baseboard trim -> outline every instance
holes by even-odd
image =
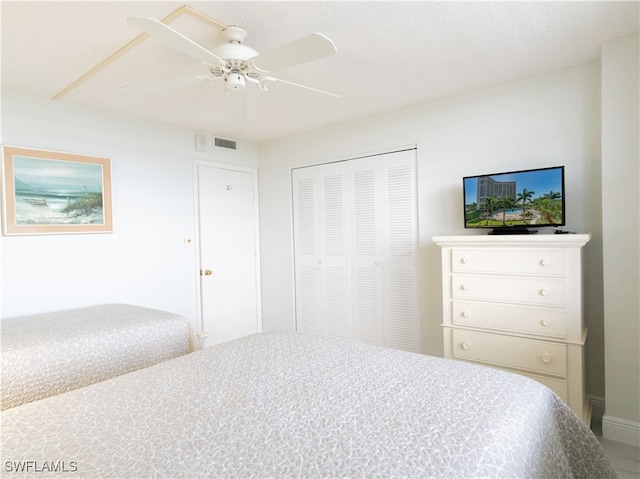
[[[606,415],[604,415],[602,419],[602,428],[603,438],[637,447],[640,447],[640,423],[638,422],[630,421]]]

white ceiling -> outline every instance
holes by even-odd
[[[338,102],[313,105],[267,93],[248,84],[248,119],[240,124],[226,121],[222,113],[223,86],[218,82],[145,94],[121,91],[122,86],[207,73],[204,65],[148,36],[122,51],[118,51],[141,34],[125,20],[130,16],[145,16],[163,19],[184,4],[170,1],[114,2],[92,1],[1,1],[2,86],[60,101],[81,104],[207,132],[230,139],[260,141],[457,94],[598,59],[602,41],[639,31],[639,1],[476,2],[324,1],[275,2],[227,1],[189,2],[188,7],[223,24],[243,26],[249,32],[245,43],[261,52],[317,31],[331,38],[339,51],[335,56],[283,70],[273,76],[340,95]],[[177,31],[210,49],[221,41],[219,27],[188,11],[169,23]],[[75,83],[96,66],[102,66],[81,82]]]

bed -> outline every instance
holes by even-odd
[[[236,477],[323,477],[522,478],[614,478],[614,474],[598,442],[587,426],[549,389],[525,377],[480,366],[359,343],[290,332],[264,332],[191,353],[85,387],[2,411],[2,465],[4,477]]]
[[[165,311],[128,304],[105,304],[1,320],[0,351],[1,390],[0,397],[1,409],[6,409],[82,387],[161,362],[199,349],[200,343],[187,318]]]

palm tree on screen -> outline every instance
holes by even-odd
[[[485,199],[483,203],[486,217],[486,222],[485,224],[489,225],[489,219],[495,210],[496,210],[498,201],[495,197],[489,197]]]
[[[530,191],[524,188],[522,192],[517,195],[516,200],[517,203],[520,202],[522,203],[522,217],[524,222],[526,223],[527,211],[526,207],[527,203],[532,201],[532,198],[535,193],[534,191]]]
[[[562,193],[551,191],[550,192],[535,200],[536,207],[538,208],[549,224],[554,225],[560,223],[562,219],[561,202],[557,201],[562,198]]]
[[[507,195],[503,195],[503,197],[497,202],[497,206],[502,209],[502,222],[504,226],[506,223],[506,211],[513,208],[515,205],[515,200]]]

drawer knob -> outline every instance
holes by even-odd
[[[552,356],[549,354],[545,354],[547,353],[543,354],[540,357],[543,363],[547,364],[551,363],[552,359]]]
[[[551,321],[550,320],[545,318],[546,319],[541,320],[541,324],[544,326],[549,326],[551,325]]]
[[[462,284],[460,287],[461,289],[465,291],[469,289],[469,286],[466,284]]]
[[[551,262],[547,259],[542,259],[540,262],[541,265],[544,266],[548,266],[550,263]]]
[[[469,263],[469,259],[465,257],[461,258],[461,263],[463,264],[467,264]]]
[[[542,289],[541,291],[540,289],[540,294],[543,296],[548,296],[550,293],[550,291],[546,289]]]
[[[462,312],[462,316],[466,318],[471,316],[471,312],[467,310],[466,310]]]
[[[465,341],[464,341],[461,346],[462,346],[462,349],[467,350],[469,350],[471,348],[471,344],[469,342]]]

